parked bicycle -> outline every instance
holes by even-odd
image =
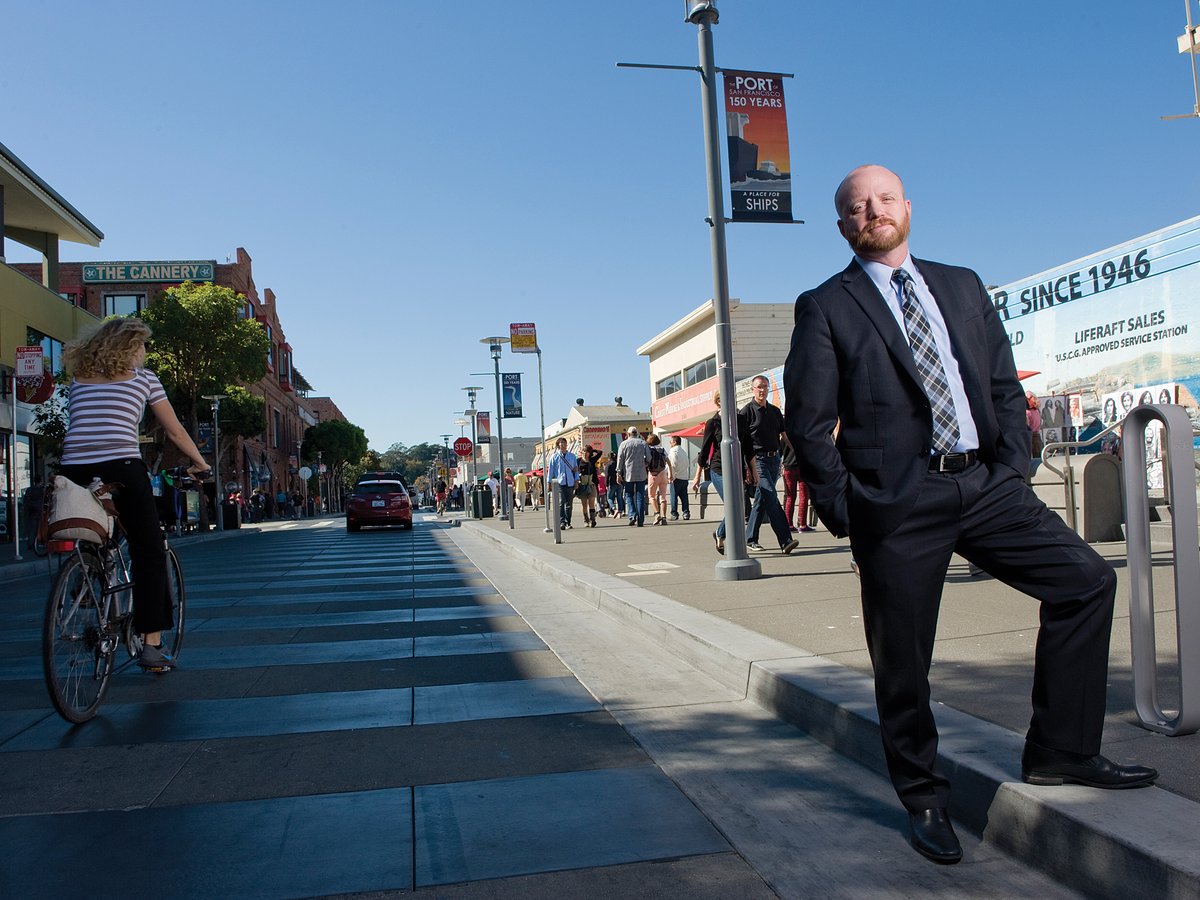
[[[111,537],[100,543],[72,540],[47,540],[47,550],[59,557],[59,569],[48,598],[43,625],[43,665],[46,684],[55,709],[69,722],[79,724],[92,718],[103,703],[112,674],[137,660],[142,650],[142,637],[134,630],[128,547],[116,517]],[[167,582],[174,624],[172,630],[162,632],[163,646],[173,658],[178,656],[182,645],[185,621],[185,589],[181,564],[163,532],[167,563]],[[200,483],[187,473],[186,466],[163,471],[185,487]],[[117,650],[122,644],[130,659],[118,667]]]

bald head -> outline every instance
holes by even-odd
[[[900,194],[903,198],[904,189],[901,179],[895,173],[883,166],[876,164],[864,164],[854,169],[843,178],[835,192],[834,199],[835,209],[840,219],[845,201],[853,186],[864,176],[873,175],[892,178],[899,187]]]

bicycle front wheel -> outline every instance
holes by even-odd
[[[181,565],[174,550],[167,547],[167,589],[171,600],[173,628],[162,632],[162,645],[174,657],[178,657],[182,647],[185,624],[185,588]]]
[[[94,556],[76,553],[64,562],[48,597],[43,626],[43,666],[46,684],[54,707],[64,719],[72,723],[82,723],[93,717],[104,699],[113,667],[117,637],[106,630],[103,623],[104,579],[100,563]]]

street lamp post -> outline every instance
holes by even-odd
[[[494,364],[497,419],[496,420],[497,446],[497,477],[500,483],[500,520],[507,520],[509,513],[504,479],[503,432],[503,408],[499,362],[501,358],[503,344],[510,342],[510,338],[501,336],[492,336],[480,340],[481,343],[488,344]]]
[[[466,413],[471,418],[472,432],[471,475],[471,488],[474,489],[477,483],[476,459],[478,453],[476,419],[476,402],[478,393],[483,388],[479,386],[469,386],[462,389],[468,393],[470,408]]]
[[[721,158],[712,28],[718,21],[719,15],[713,0],[685,0],[686,21],[698,26],[698,35],[708,194],[708,203],[714,298],[714,314],[717,339],[717,364],[722,402],[720,411],[723,435],[721,449],[723,470],[726,474],[724,506],[727,541],[725,557],[715,565],[717,580],[747,580],[761,577],[761,565],[758,560],[749,558],[746,542],[744,511],[744,494],[740,474],[743,470],[742,455],[736,422],[735,388],[731,331],[723,188],[720,169]]]
[[[203,399],[211,401],[213,406],[214,428],[213,438],[214,442],[214,473],[216,508],[216,531],[223,531],[223,491],[220,474],[219,414],[220,401],[228,396],[221,394],[203,395]]]

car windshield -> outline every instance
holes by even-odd
[[[361,483],[357,485],[354,492],[359,495],[380,494],[403,493],[405,488],[398,482],[374,482],[372,483]]]

